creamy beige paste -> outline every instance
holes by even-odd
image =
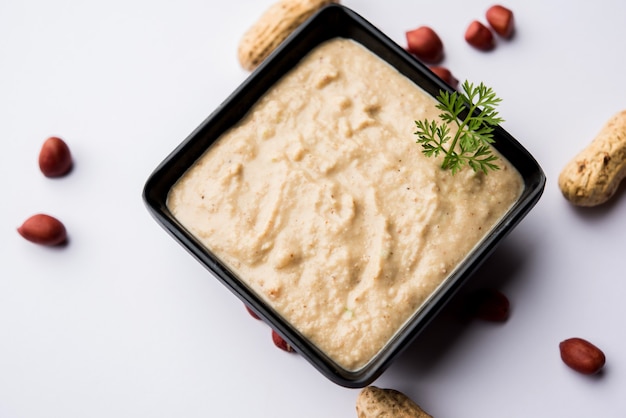
[[[293,325],[344,368],[357,369],[367,363],[402,326],[513,204],[522,190],[521,176],[506,160],[498,160],[501,170],[485,175],[466,169],[454,175],[439,168],[441,160],[425,157],[416,141],[414,120],[439,117],[433,98],[355,41],[336,38],[316,48],[262,98],[239,124],[225,133],[173,187],[167,204],[177,219]]]

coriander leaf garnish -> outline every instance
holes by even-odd
[[[494,143],[493,134],[494,127],[504,121],[498,114],[495,108],[503,99],[498,98],[493,90],[482,83],[476,86],[472,83],[465,81],[462,86],[462,92],[456,91],[452,93],[442,90],[437,98],[438,103],[436,107],[444,112],[438,115],[443,123],[426,119],[415,122],[417,129],[415,133],[418,137],[416,142],[422,145],[424,154],[428,157],[436,157],[440,154],[445,155],[441,167],[450,170],[455,174],[467,165],[476,172],[481,171],[487,174],[490,170],[494,171],[500,168],[495,162],[498,158],[492,151],[490,144]],[[450,125],[456,125],[456,132],[452,138]]]

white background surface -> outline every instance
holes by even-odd
[[[201,417],[354,417],[358,391],[335,386],[299,357],[274,348],[267,327],[249,317],[241,303],[163,231],[149,215],[141,199],[142,186],[153,168],[247,77],[235,58],[238,39],[272,1],[150,0],[60,1],[1,1],[0,6],[0,418]],[[501,41],[491,53],[476,52],[463,41],[464,28],[493,4],[482,0],[451,1],[347,0],[343,2],[404,46],[404,31],[426,24],[438,31],[447,49],[444,63],[458,78],[487,83],[505,100],[500,109],[507,129],[534,154],[548,176],[546,191],[538,205],[479,271],[468,288],[487,285],[502,289],[512,301],[512,316],[506,324],[464,323],[454,313],[463,293],[374,384],[404,391],[436,417],[620,417],[626,415],[626,317],[624,264],[626,196],[622,189],[612,202],[598,209],[575,209],[561,197],[556,181],[562,166],[590,141],[609,117],[626,106],[625,66],[626,3],[618,1],[562,2],[531,0],[505,2],[516,14],[518,31],[513,41]],[[602,375],[587,378],[568,369],[559,359],[558,342],[572,336],[587,338],[604,350],[608,362]],[[70,234],[70,246],[54,250],[24,241],[15,230],[28,216],[40,212],[52,214],[64,222]],[[75,170],[66,178],[50,180],[38,171],[37,157],[41,144],[51,134],[65,138],[75,157]]]

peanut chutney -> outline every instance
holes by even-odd
[[[223,134],[170,190],[167,206],[184,227],[303,334],[341,366],[355,371],[372,359],[514,204],[524,187],[520,174],[502,157],[497,162],[501,169],[487,175],[465,169],[454,175],[440,168],[441,159],[425,157],[415,139],[415,120],[439,118],[435,99],[367,49],[352,40],[335,38],[317,47],[265,94],[240,122]]]

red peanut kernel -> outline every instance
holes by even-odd
[[[272,339],[275,345],[282,350],[289,352],[293,352],[295,351],[292,346],[281,337],[276,331],[272,330]]]
[[[448,68],[440,66],[432,66],[429,67],[432,72],[442,79],[442,80],[455,89],[457,89],[459,82]]]
[[[514,31],[514,16],[512,10],[500,5],[493,5],[486,12],[486,18],[489,24],[497,34],[504,38],[512,38]]]
[[[433,29],[427,26],[422,26],[420,27],[405,33],[407,42],[407,50],[424,62],[435,64],[440,62],[443,58],[444,54],[444,48],[441,39]]]
[[[490,29],[475,19],[468,27],[465,33],[465,38],[466,42],[477,49],[484,51],[489,51],[495,47],[495,43],[493,35]]]

